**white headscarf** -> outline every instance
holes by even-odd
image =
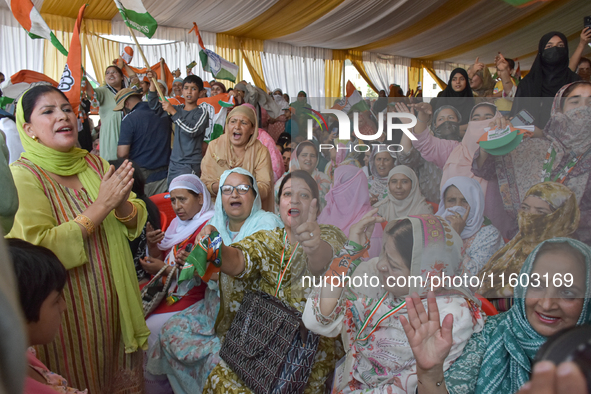
[[[453,213],[458,213],[463,216],[466,211],[463,207],[453,207],[446,210],[444,197],[445,191],[452,185],[458,188],[470,206],[470,212],[467,219],[465,227],[460,235],[463,240],[471,237],[479,231],[484,221],[484,195],[479,182],[475,179],[462,176],[456,176],[447,180],[441,190],[441,196],[439,209],[436,215],[445,218]]]
[[[193,218],[184,221],[175,216],[165,233],[165,237],[158,245],[159,250],[167,250],[180,243],[191,236],[200,226],[208,221],[214,214],[213,206],[210,195],[202,181],[196,175],[186,174],[174,178],[169,187],[169,192],[178,189],[183,189],[192,191],[203,196],[203,204],[201,209]]]
[[[419,184],[418,179],[414,171],[410,168],[404,165],[399,165],[391,170],[388,175],[388,182],[391,177],[396,174],[403,174],[411,180],[412,184],[410,193],[404,200],[398,200],[393,196],[388,188],[387,198],[375,204],[374,207],[379,207],[378,214],[382,217],[389,221],[412,215],[427,214],[433,214],[433,209],[426,201],[419,188]]]

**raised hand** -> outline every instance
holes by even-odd
[[[159,243],[164,239],[165,235],[163,231],[159,229],[155,230],[149,221],[146,226],[146,236],[148,244],[154,245]]]
[[[591,27],[587,27],[583,29],[580,36],[580,41],[586,44],[591,42]]]
[[[508,71],[509,67],[508,63],[502,54],[502,53],[499,52],[497,56],[495,58],[496,67],[498,72]]]
[[[446,216],[446,220],[450,223],[451,227],[460,235],[465,227],[470,211],[470,206],[468,206],[466,211],[464,215],[463,216],[456,212],[454,212],[450,215]]]
[[[509,121],[502,116],[499,117],[498,117],[493,121],[489,122],[489,127],[492,129],[498,129],[502,130],[506,128],[509,123]]]
[[[116,170],[112,164],[104,176],[100,185],[98,195],[96,201],[103,205],[109,212],[128,200],[134,182],[133,177],[134,170],[131,163],[127,160]]]
[[[374,216],[378,213],[378,208],[374,208],[366,213],[359,221],[350,227],[349,234],[349,240],[354,242],[360,245],[363,245],[370,239],[375,227],[375,223],[380,223],[385,221],[385,219],[379,216]]]
[[[450,314],[446,316],[441,325],[439,312],[436,300],[433,292],[429,292],[427,297],[428,301],[428,314],[426,311],[417,293],[413,293],[412,297],[406,297],[408,318],[400,315],[400,321],[405,332],[416,361],[417,367],[424,371],[430,371],[436,368],[443,368],[443,364],[451,349],[453,341],[452,333],[453,327],[453,316]]]
[[[161,100],[162,109],[166,112],[172,115],[176,114],[177,111],[176,110],[170,102],[166,100],[162,101]]]
[[[317,250],[320,245],[321,240],[320,235],[320,229],[317,221],[318,203],[317,199],[313,199],[309,206],[307,221],[296,227],[294,234],[296,239],[303,248],[305,253],[309,255],[310,254]]]

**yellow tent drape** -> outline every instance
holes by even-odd
[[[371,89],[378,93],[378,89],[376,87],[372,82],[366,72],[363,60],[362,52],[360,51],[349,50],[347,53],[347,57],[362,77],[368,84]]]
[[[44,74],[59,82],[63,72],[67,59],[68,58],[57,50],[50,41],[44,39]],[[69,50],[70,43],[75,23],[75,19],[54,15],[41,14],[44,19],[57,38],[62,44],[65,49]],[[85,53],[83,39],[81,36],[82,50],[82,65],[85,66]]]
[[[239,70],[236,78],[237,82],[241,81],[243,79],[242,72],[242,56],[239,43],[236,37],[225,34],[219,33],[216,36],[216,48],[215,53],[222,57],[228,61],[235,63],[239,68]],[[220,80],[228,88],[232,88],[236,84],[228,80]]]
[[[277,2],[259,15],[251,20],[229,31],[223,33],[231,36],[255,38],[262,40],[269,40],[284,36],[301,30],[339,6],[345,0],[325,0],[321,1],[313,0],[278,0]]]
[[[432,7],[429,9],[430,13],[420,20],[408,27],[399,31],[394,32],[391,36],[385,38],[360,47],[355,49],[362,51],[370,51],[402,42],[415,36],[423,32],[428,29],[432,29],[446,22],[475,5],[481,2],[481,0],[463,0],[459,1],[445,1],[441,6],[436,8]]]
[[[408,82],[409,90],[416,90],[420,82],[422,83],[423,78],[422,77],[423,61],[416,59],[411,59],[411,65],[408,69]]]
[[[102,21],[92,20],[87,22],[85,28],[87,44],[90,58],[94,68],[97,80],[102,85],[104,81],[104,73],[107,67],[112,64],[113,60],[120,56],[120,44],[116,42],[99,37],[98,34],[111,34],[106,32],[111,32],[111,21]]]
[[[264,78],[263,68],[262,67],[261,54],[264,50],[264,46],[263,41],[247,38],[243,38],[240,42],[241,53],[255,85],[263,90],[267,91],[267,87]]]
[[[424,68],[436,82],[441,89],[443,90],[447,87],[447,83],[446,83],[437,76],[433,68],[431,67],[425,67],[424,65]]]
[[[325,97],[328,99],[341,97],[342,93],[341,90],[342,76],[344,64],[346,56],[346,51],[334,50],[332,52],[332,59],[325,59]],[[332,103],[327,101],[327,105],[332,106]]]
[[[71,18],[76,20],[80,7],[87,2],[88,6],[84,13],[85,18],[103,20],[109,21],[114,18],[118,11],[114,1],[109,0],[105,1],[71,0],[44,0],[39,13],[46,14],[58,15]],[[100,33],[103,34],[111,34],[110,33]]]

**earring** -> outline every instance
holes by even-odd
[[[38,142],[38,138],[39,137],[35,136],[30,137],[36,142]]]

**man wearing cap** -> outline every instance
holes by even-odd
[[[145,192],[147,197],[167,191],[167,177],[171,151],[171,137],[172,123],[169,116],[165,113],[160,116],[151,110],[148,103],[142,101],[142,91],[130,88],[124,88],[119,91],[115,97],[116,105],[114,111],[124,111],[117,151],[118,158],[128,159],[138,165],[146,180]]]

